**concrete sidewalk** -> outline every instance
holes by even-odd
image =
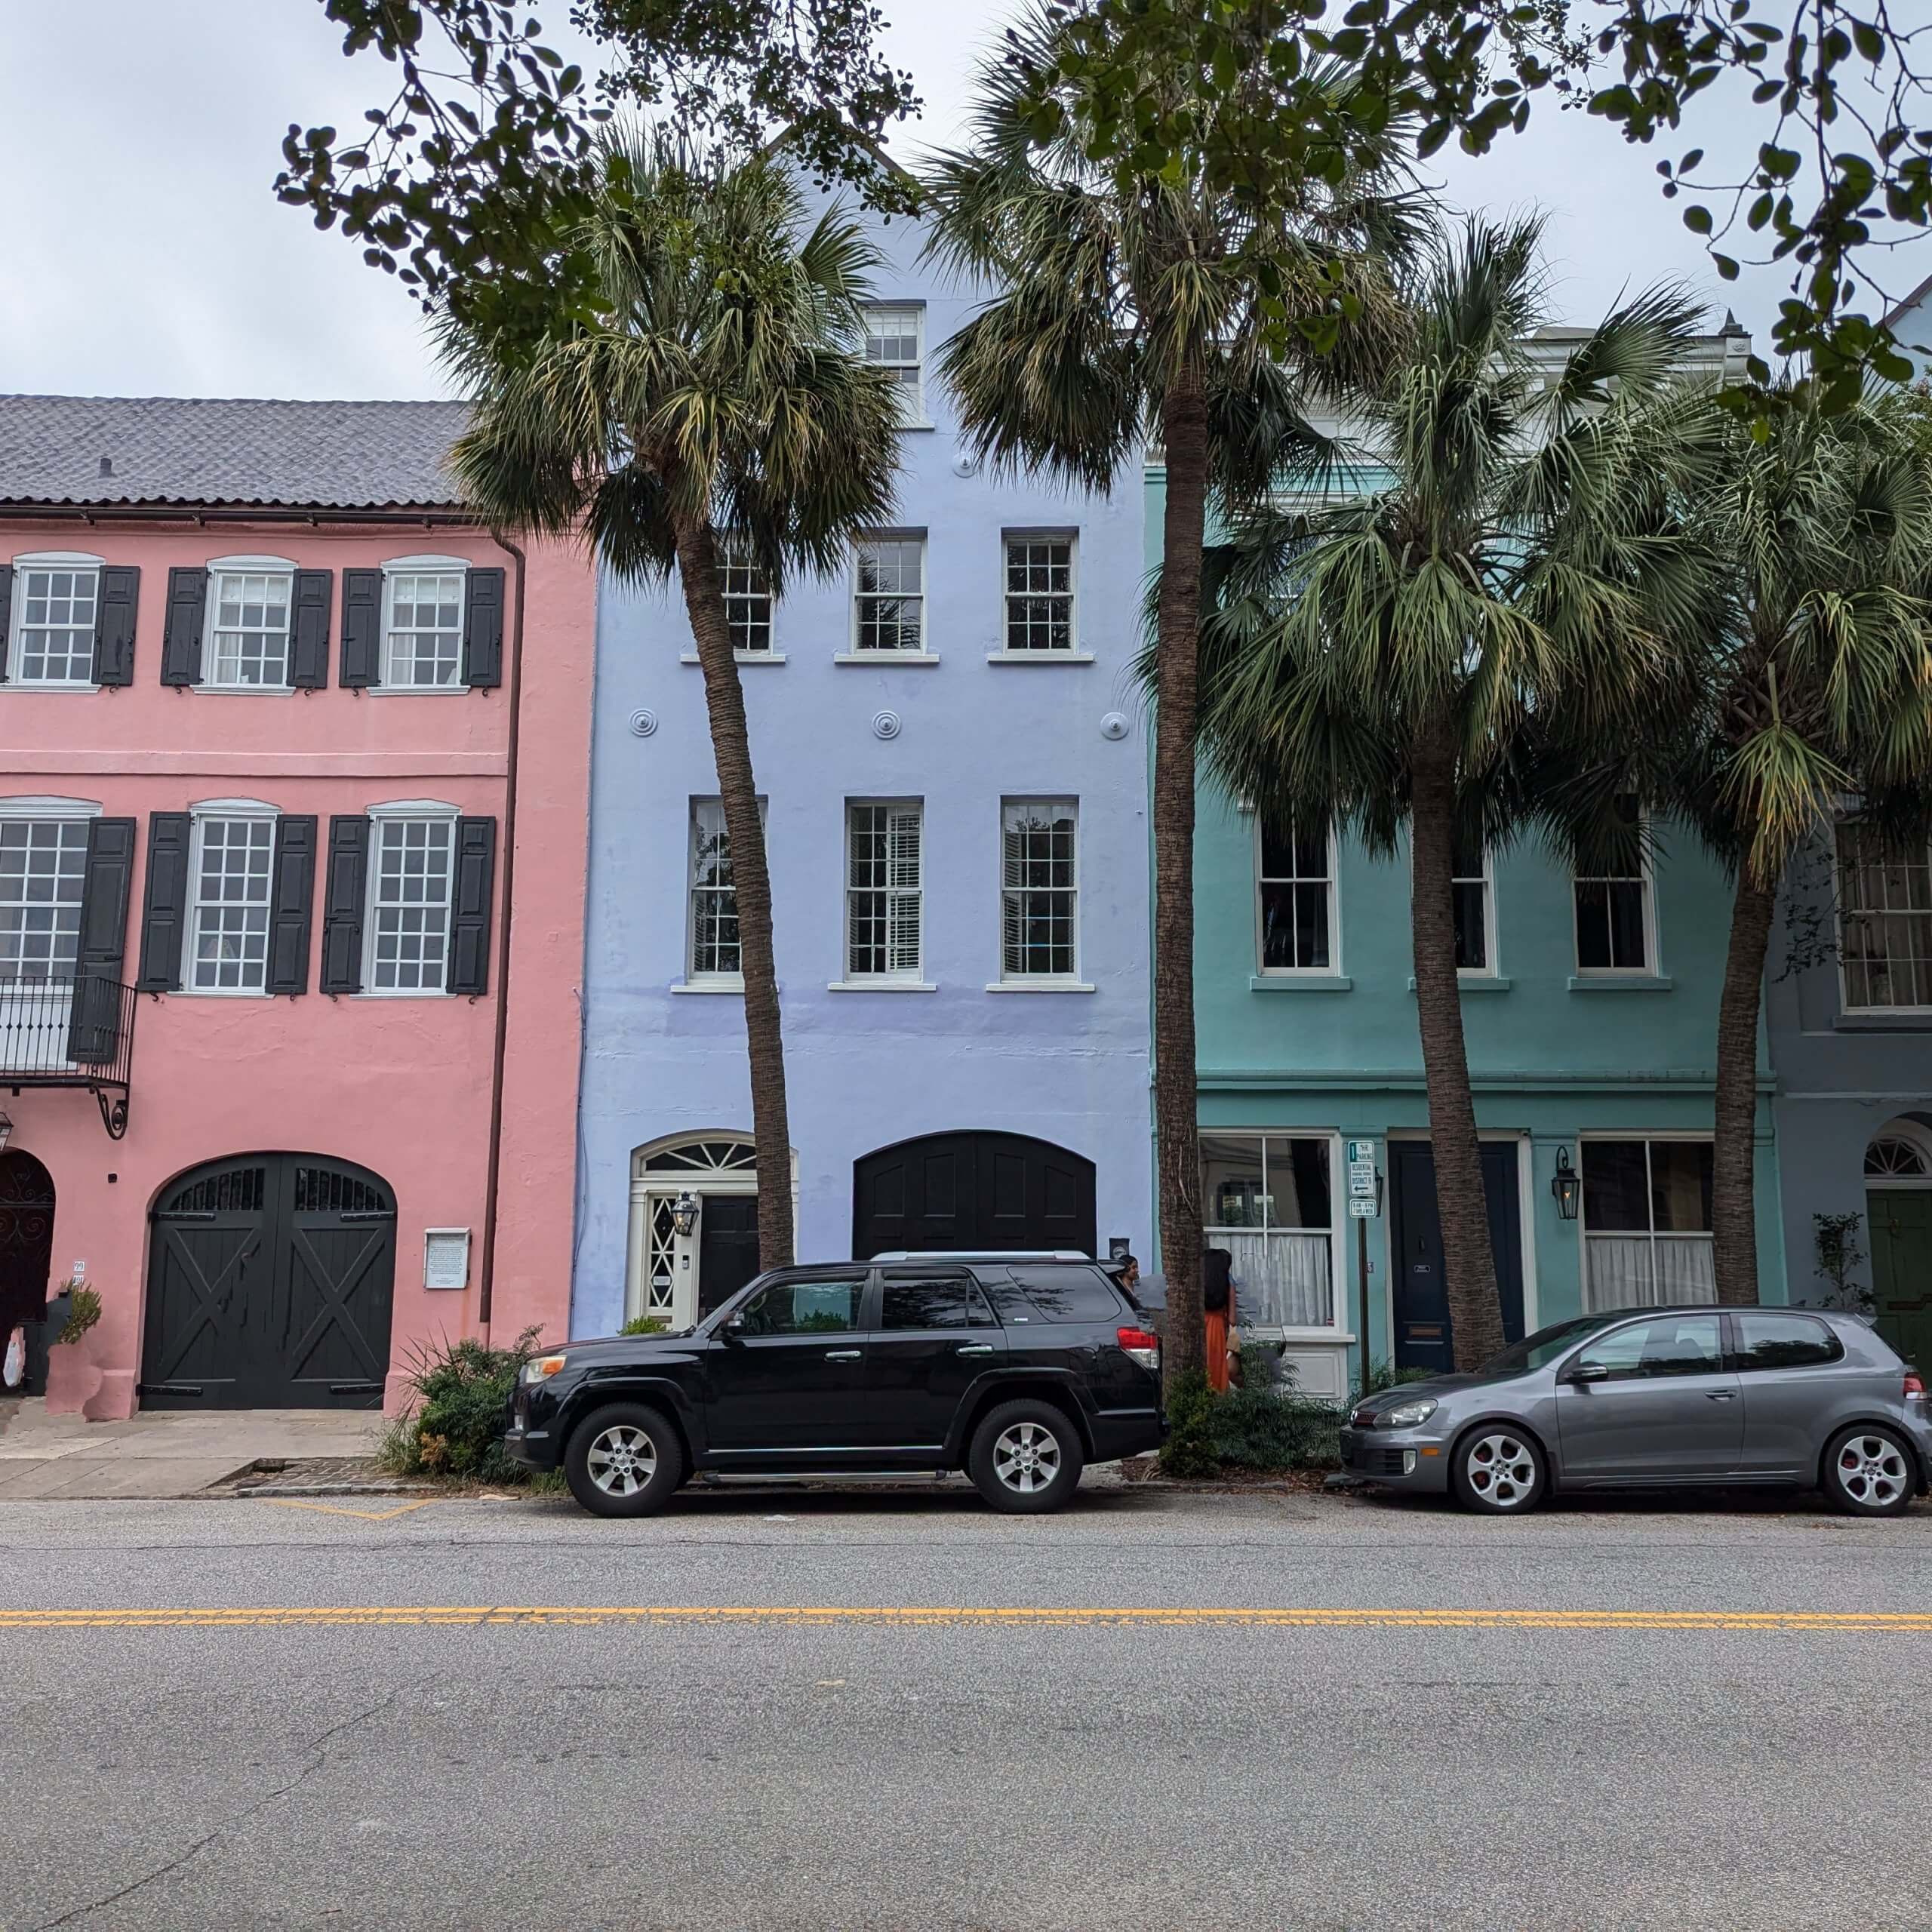
[[[42,1398],[0,1399],[0,1501],[82,1498],[171,1498],[191,1496],[258,1460],[355,1457],[371,1454],[383,1418],[371,1411],[276,1410],[143,1412],[122,1422],[89,1423],[78,1417],[50,1417]]]

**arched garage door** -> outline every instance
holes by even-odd
[[[259,1153],[236,1156],[189,1171],[163,1189],[152,1217],[141,1392],[146,1407],[377,1407],[389,1364],[396,1221],[393,1192],[377,1175],[350,1164],[305,1154]]]
[[[854,1255],[861,1258],[889,1251],[1075,1249],[1091,1255],[1096,1241],[1095,1168],[1086,1158],[1044,1140],[998,1132],[957,1131],[923,1137],[875,1151],[855,1161]]]

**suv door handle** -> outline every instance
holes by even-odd
[[[983,1343],[968,1343],[958,1346],[955,1352],[960,1355],[990,1355],[995,1352],[992,1345]]]
[[[862,1352],[860,1349],[847,1349],[826,1351],[825,1358],[829,1361],[852,1361],[861,1359]]]
[[[1736,1392],[1730,1390],[1713,1390],[1706,1392],[1707,1398],[1715,1401],[1726,1401],[1734,1399]]]

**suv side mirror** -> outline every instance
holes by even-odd
[[[1574,1385],[1601,1381],[1607,1379],[1610,1373],[1608,1367],[1602,1363],[1584,1359],[1575,1364],[1568,1372],[1565,1379]]]
[[[737,1339],[743,1334],[746,1325],[745,1316],[741,1312],[729,1316],[721,1325],[718,1332],[724,1338],[728,1340]]]

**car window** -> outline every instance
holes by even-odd
[[[1586,1335],[1609,1325],[1620,1318],[1615,1315],[1597,1315],[1574,1318],[1544,1327],[1508,1347],[1481,1365],[1481,1374],[1500,1377],[1518,1374],[1549,1364]]]
[[[752,1297],[740,1311],[735,1332],[743,1335],[777,1335],[848,1332],[856,1328],[864,1285],[864,1276],[847,1278],[804,1279],[774,1283]]]
[[[1012,1268],[1008,1277],[986,1275],[981,1278],[1002,1322],[1010,1324],[1029,1323],[1039,1324],[1118,1321],[1128,1310],[1119,1292],[1097,1266],[1072,1264],[1035,1264]]]
[[[1841,1359],[1845,1353],[1842,1343],[1826,1324],[1812,1318],[1789,1313],[1740,1310],[1736,1315],[1738,1367],[1748,1371],[1818,1366]]]
[[[1613,1331],[1584,1347],[1578,1361],[1600,1364],[1609,1371],[1609,1380],[1657,1378],[1720,1373],[1721,1368],[1718,1317],[1715,1315],[1666,1315]]]
[[[880,1326],[883,1331],[949,1329],[967,1325],[968,1280],[964,1275],[888,1275],[884,1278]]]

